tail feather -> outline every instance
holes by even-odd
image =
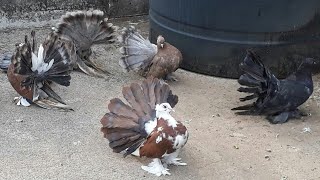
[[[241,102],[253,99],[258,97],[258,95],[257,94],[253,94],[253,95],[246,96],[242,98],[240,98],[240,101],[243,101]]]
[[[112,24],[107,22],[109,20],[106,18],[104,18],[104,13],[99,10],[94,10],[92,11],[84,11],[70,12],[63,16],[61,22],[57,25],[56,32],[58,35],[65,39],[72,40],[70,41],[74,42],[78,50],[85,50],[89,49],[94,44],[109,43],[113,43],[115,38],[114,33],[116,31],[117,27]]]
[[[59,95],[54,92],[51,88],[49,84],[47,82],[45,83],[44,83],[42,88],[41,89],[50,97],[63,104],[66,104]]]
[[[104,127],[111,128],[122,128],[126,129],[135,128],[137,125],[137,123],[133,120],[127,117],[119,116],[115,114],[111,113],[107,113],[104,117],[104,118],[108,119],[107,123],[104,124]]]
[[[247,104],[249,105],[238,106],[240,107],[233,108],[230,110],[249,110],[253,108],[254,106],[254,104]]]
[[[120,152],[125,150],[125,156],[133,152],[144,142],[148,135],[145,130],[144,126],[146,122],[154,120],[155,116],[154,110],[156,103],[166,102],[171,99],[177,99],[177,96],[173,95],[168,85],[158,79],[149,77],[148,79],[144,80],[141,84],[133,83],[129,86],[123,88],[122,92],[123,96],[130,105],[127,105],[119,99],[115,98],[110,101],[108,108],[110,112],[105,114],[101,121],[103,126],[101,130],[109,141],[109,145],[113,150],[115,152]],[[174,106],[178,101],[171,101],[175,103],[171,105]]]
[[[147,81],[147,82],[149,89],[149,96],[150,104],[152,109],[155,109],[156,103],[156,97],[154,89],[156,85],[157,82],[155,82],[156,80],[160,81],[157,79],[149,79],[149,81]]]
[[[238,82],[241,86],[242,85],[247,87],[240,87],[238,90],[239,92],[252,93],[252,94],[242,98],[240,98],[240,101],[245,101],[257,98],[255,103],[234,108],[231,110],[248,110],[248,112],[238,113],[236,114],[245,114],[251,112],[260,112],[263,105],[265,101],[270,94],[269,92],[273,92],[277,88],[278,80],[264,65],[260,59],[261,58],[251,51],[247,51],[247,54],[244,60],[240,65],[240,69],[241,69],[246,73],[239,77]]]
[[[139,105],[146,116],[147,115],[150,119],[152,117],[150,116],[152,112],[152,110],[149,104],[148,103],[148,102],[143,93],[143,89],[142,88],[139,84],[134,83],[132,84],[131,84],[130,88],[136,101]]]
[[[240,69],[241,69],[248,74],[254,79],[257,81],[261,82],[265,82],[267,77],[265,77],[265,73],[266,69],[263,64],[260,60],[258,56],[256,56],[253,52],[249,51],[248,51],[247,55],[244,60],[244,62],[240,64]]]
[[[250,88],[252,87],[247,88],[243,87],[239,87],[238,90],[239,92],[252,93],[259,93],[260,91],[261,90],[257,87],[254,87]]]
[[[145,39],[137,32],[133,26],[131,26],[126,28],[122,29],[122,33],[118,38],[118,39],[123,45],[124,46],[120,48],[120,51],[123,56],[119,61],[119,65],[127,71],[128,71],[132,70],[137,72],[141,70],[145,70],[149,65],[157,52],[157,46],[151,43],[150,42],[150,41]]]
[[[31,45],[26,36],[25,43],[18,46],[15,54],[12,59],[12,63],[14,64],[14,72],[21,75],[27,75],[26,79],[21,84],[28,87],[34,86],[31,84],[36,84],[48,80],[53,81],[60,85],[69,86],[71,77],[69,74],[70,68],[70,60],[69,55],[66,50],[63,43],[59,40],[57,36],[51,33],[40,48],[37,57],[32,50],[34,46],[34,44]],[[33,42],[35,42],[35,33],[36,32],[32,31]]]
[[[117,98],[113,98],[115,99],[110,100],[110,102],[108,106],[109,111],[120,116],[122,116],[130,118],[135,120],[139,118],[138,117],[132,108],[124,103],[119,99]]]

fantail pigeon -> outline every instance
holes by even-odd
[[[136,30],[133,26],[131,26],[123,29],[120,36],[118,38],[123,45],[124,46],[119,49],[123,56],[119,61],[119,65],[127,71],[132,70],[139,73],[142,77],[148,77],[152,76],[160,79],[171,80],[176,81],[177,79],[171,74],[178,69],[182,61],[182,55],[180,51],[169,43],[165,41],[164,37],[160,35],[157,38],[157,45],[153,44],[148,40],[143,38]]]
[[[178,101],[178,97],[172,93],[168,85],[156,78],[149,77],[140,84],[133,83],[128,87],[124,87],[122,91],[124,98],[128,101],[130,105],[126,104],[117,98],[112,99],[108,106],[109,112],[105,114],[101,121],[103,126],[101,130],[109,141],[109,146],[117,153],[123,152],[125,157],[130,154],[141,157],[153,158],[153,161],[147,166],[142,166],[142,169],[157,176],[166,175],[170,175],[166,166],[171,164],[176,165],[186,165],[186,163],[182,163],[178,157],[180,150],[186,143],[188,139],[188,133],[186,127],[180,122],[174,119],[170,113]]]
[[[35,32],[31,31],[32,42],[29,42],[28,37],[25,35],[25,42],[17,45],[16,50],[12,58],[7,74],[9,81],[13,87],[21,96],[21,97],[14,98],[18,105],[29,106],[32,102],[43,108],[52,109],[73,110],[63,102],[60,96],[59,96],[51,89],[50,84],[53,82],[65,86],[69,86],[71,78],[69,74],[70,70],[70,60],[67,45],[59,40],[57,36],[52,33],[46,39],[43,44],[40,45],[36,56],[36,50],[37,46],[36,43]]]
[[[272,123],[282,123],[287,122],[289,118],[299,118],[305,114],[296,109],[307,100],[313,92],[312,69],[316,64],[314,60],[310,58],[305,59],[301,64],[296,72],[291,75],[287,78],[279,81],[264,65],[256,54],[252,51],[248,51],[243,63],[240,64],[240,68],[246,73],[241,75],[238,81],[240,85],[247,86],[238,88],[238,92],[252,93],[252,94],[243,98],[240,98],[240,101],[245,101],[257,98],[254,103],[231,109],[234,110],[242,110],[242,111],[235,113],[240,115],[253,114],[263,114],[267,115],[267,119]]]
[[[104,18],[104,13],[99,10],[94,10],[92,11],[86,11],[68,12],[66,15],[62,16],[61,22],[57,26],[53,28],[60,38],[67,41],[71,41],[74,45],[76,50],[76,54],[71,56],[72,64],[75,69],[79,68],[81,70],[85,73],[89,75],[99,77],[103,77],[108,72],[102,69],[95,63],[91,60],[92,48],[91,50],[92,45],[97,44],[104,44],[113,43],[115,40],[115,36],[114,34],[117,28],[112,23],[108,23],[108,18]]]

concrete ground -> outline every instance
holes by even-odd
[[[175,74],[179,78],[179,82],[170,83],[173,92],[179,96],[179,102],[175,109],[174,117],[186,125],[190,133],[190,139],[181,154],[183,161],[189,164],[185,167],[170,167],[171,176],[161,177],[156,179],[264,179],[269,180],[320,179],[320,162],[319,158],[320,148],[320,136],[319,91],[320,76],[315,76],[314,81],[316,86],[314,96],[301,108],[312,115],[299,120],[293,120],[281,125],[272,125],[261,116],[236,116],[230,109],[241,104],[237,98],[244,95],[236,91],[238,85],[236,80],[224,79],[201,75],[179,69]],[[114,97],[121,97],[122,86],[133,82],[137,82],[143,79],[134,73],[123,73],[118,64],[119,55],[116,45],[102,45],[94,48],[96,61],[113,74],[106,79],[93,78],[80,72],[71,72],[72,79],[70,87],[62,87],[57,85],[53,87],[56,91],[68,104],[74,108],[75,112],[64,112],[42,109],[36,106],[28,107],[19,107],[13,104],[12,100],[17,94],[11,86],[5,74],[0,74],[0,175],[0,179],[112,179],[155,179],[156,177],[143,171],[140,166],[148,163],[148,159],[141,159],[133,157],[122,158],[121,154],[115,154],[108,146],[100,131],[100,119],[107,111],[106,107],[109,100]],[[0,31],[0,53],[13,50],[15,43],[22,42],[25,34],[29,34],[31,29],[10,29]],[[148,30],[148,20],[144,17],[136,19],[124,19],[115,21],[114,24],[121,26],[134,23],[146,37]],[[41,41],[49,31],[50,26],[36,29]],[[304,128],[310,128],[311,132],[303,132]]]

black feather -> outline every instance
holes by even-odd
[[[249,88],[241,87],[237,91],[253,94],[240,99],[240,102],[257,98],[255,103],[234,108],[231,110],[247,110],[236,113],[240,115],[255,114],[266,114],[272,123],[282,123],[287,122],[288,118],[296,117],[292,114],[296,114],[295,110],[309,98],[313,91],[313,84],[311,70],[314,65],[314,61],[308,58],[302,62],[298,70],[288,78],[283,80],[278,80],[263,64],[259,57],[249,50],[244,61],[239,67],[246,73],[240,77],[238,81],[240,85],[246,86]]]

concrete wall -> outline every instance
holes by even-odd
[[[118,17],[140,15],[147,14],[148,12],[149,4],[148,0],[0,0],[1,5],[0,8],[0,29],[7,28],[28,27],[32,26],[33,27],[42,26],[54,23],[67,11],[81,10],[94,9],[99,9],[103,11],[111,17]]]

